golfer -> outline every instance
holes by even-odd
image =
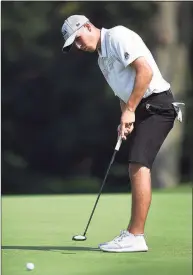
[[[123,26],[116,26],[110,29],[98,29],[84,15],[72,15],[64,21],[62,28],[62,32],[65,42],[63,46],[63,51],[67,53],[74,44],[78,49],[88,52],[98,52],[98,65],[107,82],[119,100],[122,113],[120,120],[119,133],[123,140],[128,139],[128,168],[131,185],[132,196],[131,217],[127,228],[121,231],[120,235],[110,241],[100,244],[99,247],[102,251],[115,252],[133,252],[148,251],[148,247],[144,235],[144,229],[151,201],[151,171],[153,163],[158,152],[165,139],[172,128],[176,117],[180,118],[179,108],[175,105],[173,96],[170,88],[170,84],[163,78],[159,69],[151,53],[140,36],[133,31]]]

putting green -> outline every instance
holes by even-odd
[[[81,274],[88,275],[129,275],[140,275],[144,274],[151,275],[191,275],[192,243],[192,211],[191,190],[188,188],[186,192],[155,192],[153,195],[153,200],[146,227],[146,237],[150,252],[144,253],[106,253],[96,250],[98,243],[110,240],[121,231],[120,230],[125,228],[129,220],[131,196],[126,194],[110,195],[102,195],[87,234],[88,239],[84,242],[75,242],[71,240],[72,236],[78,234],[82,234],[87,222],[97,195],[32,196],[2,197],[2,275],[22,275],[27,273],[25,266],[27,262],[31,262],[35,264],[35,269],[30,273],[36,275],[40,275],[44,274],[49,275],[77,275]]]

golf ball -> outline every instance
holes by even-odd
[[[32,263],[27,263],[26,266],[27,270],[33,270],[34,268],[34,264]]]

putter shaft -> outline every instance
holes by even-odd
[[[118,150],[116,149],[115,149],[112,157],[107,170],[106,174],[100,189],[99,192],[98,196],[95,203],[92,211],[88,222],[84,232],[83,235],[84,236],[85,236],[90,223],[96,207],[101,194],[107,178],[110,169],[112,164],[113,164],[115,157],[116,154]]]

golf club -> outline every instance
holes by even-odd
[[[121,145],[122,141],[122,139],[120,135],[117,142],[117,143],[115,147],[114,152],[113,154],[110,162],[105,176],[103,182],[99,191],[99,193],[95,203],[89,219],[87,225],[83,234],[84,235],[76,235],[72,237],[72,240],[77,241],[85,241],[87,239],[86,234],[88,228],[90,223],[96,207],[101,194],[102,190],[104,186],[108,175],[112,164],[113,164],[115,157],[115,156]]]

